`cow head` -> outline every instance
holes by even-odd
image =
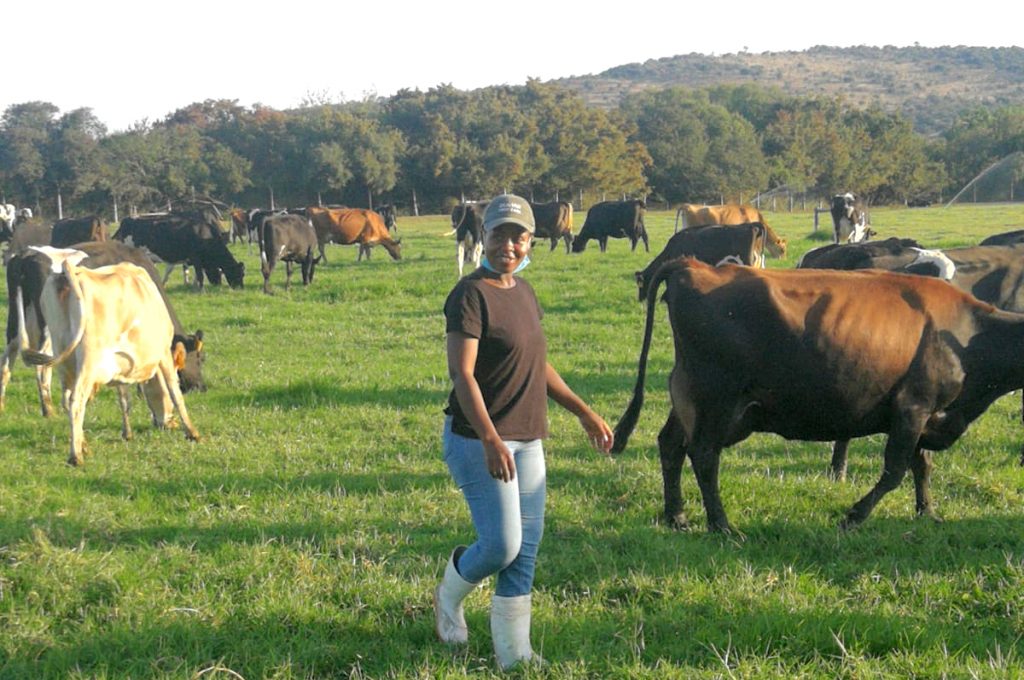
[[[204,382],[201,369],[205,359],[205,355],[203,351],[203,333],[200,329],[194,334],[187,335],[181,334],[174,334],[172,341],[172,353],[178,373],[181,392],[187,392],[195,390],[205,392],[207,388]]]
[[[394,260],[401,260],[401,239],[396,240],[384,240],[380,242],[385,249]]]
[[[233,288],[243,288],[243,282],[245,266],[243,262],[234,262],[232,263],[225,263],[223,270],[229,284]]]

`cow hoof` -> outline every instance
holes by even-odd
[[[742,535],[734,531],[732,527],[726,522],[717,522],[715,523],[709,523],[708,528],[708,533],[743,536]]]
[[[680,531],[688,531],[691,527],[685,514],[681,512],[673,515],[664,515],[664,522],[667,527],[673,530]]]
[[[931,520],[935,523],[939,524],[944,523],[944,519],[937,513],[931,509],[924,510],[918,511],[917,516],[920,518],[926,518]]]

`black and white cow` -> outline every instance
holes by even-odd
[[[316,232],[308,218],[298,215],[281,214],[268,217],[262,222],[260,247],[261,253],[261,270],[264,280],[264,292],[269,294],[269,280],[274,267],[278,261],[286,262],[286,291],[290,286],[293,263],[300,263],[302,273],[303,285],[309,285],[313,278],[315,266],[321,259],[313,256],[318,246]]]
[[[483,215],[489,201],[459,203],[454,207],[451,214],[452,228],[455,234],[457,246],[457,264],[460,278],[463,274],[464,262],[471,260],[476,268],[480,265],[483,247]]]
[[[222,271],[232,287],[239,288],[243,286],[244,265],[232,256],[223,240],[219,226],[201,212],[191,211],[142,216],[123,220],[113,238],[137,247],[143,247],[161,261],[169,264],[184,263],[195,266],[197,285],[202,288],[205,274],[213,284],[220,284]]]
[[[856,197],[850,192],[843,194],[838,194],[833,197],[830,210],[834,228],[833,237],[833,243],[859,243],[867,240],[876,233],[866,224],[866,215],[858,206]]]

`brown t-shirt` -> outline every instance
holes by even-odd
[[[543,314],[532,288],[526,281],[517,277],[515,287],[508,289],[499,288],[486,283],[479,270],[458,281],[445,302],[446,332],[460,332],[480,340],[474,375],[479,385],[489,414],[498,434],[505,440],[531,440],[547,437],[546,341],[540,322]],[[445,413],[452,416],[452,432],[466,437],[480,438],[466,419],[453,389]]]

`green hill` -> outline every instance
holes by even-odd
[[[850,103],[877,104],[889,111],[900,111],[913,121],[918,132],[937,135],[949,127],[959,111],[976,106],[1024,105],[1024,48],[944,47],[859,47],[841,48],[819,46],[798,52],[737,53],[712,56],[692,53],[618,66],[596,75],[574,76],[553,81],[578,92],[591,104],[611,109],[631,93],[653,87],[684,86],[698,88],[724,84],[752,83],[776,88],[795,96],[844,96]]]

